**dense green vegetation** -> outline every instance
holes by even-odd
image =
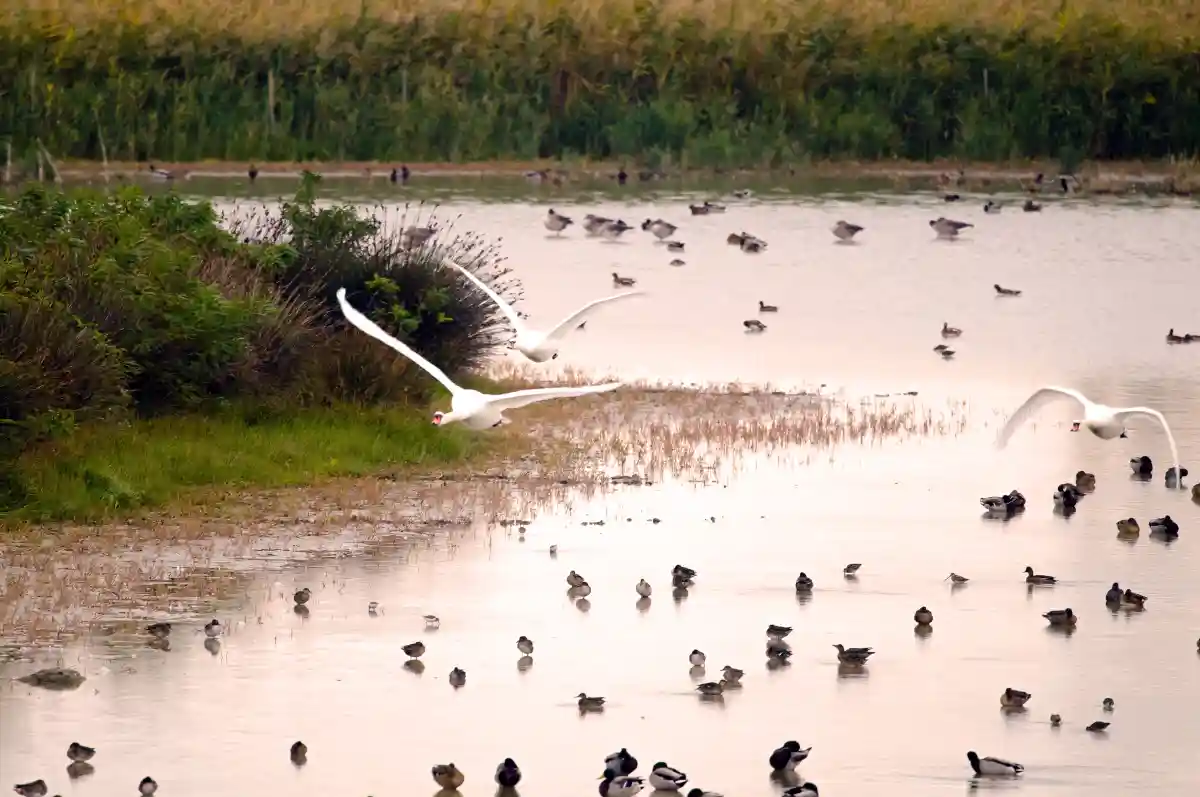
[[[1009,159],[1023,157],[1131,159],[1194,155],[1200,147],[1200,18],[1191,0],[1035,2],[1031,0],[831,0],[683,3],[666,0],[593,0],[582,5],[551,0],[491,0],[485,3],[363,0],[349,6],[325,0],[276,0],[267,4],[227,0],[135,0],[107,5],[81,0],[18,0],[0,30],[0,128],[12,136],[18,160],[30,161],[38,138],[57,157],[100,159],[103,140],[110,160],[488,160],[576,155],[649,161],[675,159],[693,165],[785,163],[808,157]]]
[[[186,202],[173,194],[148,196],[131,187],[111,195],[83,192],[64,194],[33,187],[0,206],[0,517],[77,517],[160,502],[190,486],[292,483],[391,464],[455,460],[468,452],[468,442],[450,429],[434,435],[425,407],[429,382],[407,360],[345,324],[335,302],[336,288],[346,286],[350,301],[443,366],[456,371],[479,364],[504,332],[494,305],[439,265],[446,256],[477,269],[498,260],[492,247],[428,218],[421,221],[440,229],[428,244],[412,246],[399,227],[344,207],[316,208],[311,180],[276,213],[260,209],[223,227],[210,204]]]

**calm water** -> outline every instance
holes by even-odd
[[[990,447],[997,423],[1033,388],[1048,383],[1071,385],[1111,405],[1153,404],[1171,419],[1184,465],[1200,463],[1199,346],[1165,346],[1166,328],[1200,333],[1200,239],[1195,206],[1062,202],[1038,214],[983,215],[979,202],[950,207],[927,195],[731,202],[727,214],[690,218],[685,199],[581,202],[550,194],[534,203],[449,200],[463,228],[498,237],[526,291],[522,308],[538,321],[553,320],[611,289],[610,271],[636,277],[649,297],[610,307],[573,338],[558,362],[626,377],[831,386],[847,395],[913,389],[934,406],[946,398],[970,402],[968,431],[955,437],[851,448],[798,465],[763,459],[737,477],[708,486],[680,482],[613,490],[582,505],[537,515],[525,534],[479,524],[447,530],[420,544],[350,549],[337,559],[304,556],[312,538],[277,540],[272,566],[218,559],[206,564],[215,580],[238,573],[240,597],[183,616],[167,654],[119,634],[54,652],[25,651],[39,665],[61,660],[90,676],[80,690],[53,694],[15,683],[0,692],[0,781],[47,780],[53,794],[127,794],[149,773],[170,797],[251,793],[412,795],[435,789],[428,767],[452,760],[467,773],[463,794],[492,794],[495,764],[510,755],[524,768],[526,797],[594,794],[604,754],[626,746],[648,767],[661,759],[689,773],[692,786],[748,797],[778,794],[765,766],[769,751],[791,737],[815,748],[800,771],[828,796],[957,795],[971,788],[966,750],[1018,760],[1029,769],[1018,783],[979,782],[978,788],[1019,788],[1026,797],[1074,797],[1109,790],[1176,797],[1197,787],[1187,758],[1200,743],[1200,674],[1195,504],[1161,484],[1169,450],[1155,426],[1137,421],[1127,440],[1107,441],[1067,432],[1071,408],[1048,408],[1001,453]],[[619,244],[584,239],[577,226],[559,241],[539,226],[548,202],[562,213],[618,215],[631,223],[660,216],[680,224],[685,267],[638,229]],[[686,657],[694,647],[709,655],[708,681],[727,663],[745,670],[744,687],[718,703],[698,701]],[[1052,513],[1052,489],[1082,467],[1096,473],[1099,487],[1070,519]],[[1028,512],[1008,523],[981,519],[978,498],[1016,487],[1030,499]],[[763,628],[770,622],[792,625],[793,664],[775,672],[765,668]],[[1145,613],[1109,613],[1102,596],[1112,580],[1150,596]],[[69,783],[64,749],[73,740],[98,747],[95,775]],[[840,677],[832,643],[879,651],[861,677]],[[958,243],[935,242],[926,221],[941,214],[976,223]],[[209,655],[193,630],[214,614],[231,628],[218,655]],[[669,570],[677,561],[699,570],[698,584],[681,603],[670,595]],[[1147,519],[1170,513],[1184,530],[1169,547],[1145,535]],[[1041,613],[1070,606],[1081,618],[1073,636],[1048,632]],[[586,612],[566,598],[564,577],[575,568],[595,589]],[[966,330],[950,363],[932,353],[943,320]],[[725,245],[725,235],[745,228],[771,244],[757,257]],[[760,299],[782,307],[762,336],[742,334]],[[1009,686],[1034,693],[1026,714],[1002,715],[998,695]],[[827,229],[840,217],[867,227],[856,246],[835,245]],[[1129,480],[1128,458],[1151,454],[1160,471],[1149,484]],[[571,697],[581,691],[609,697],[605,714],[580,716]],[[424,675],[406,671],[400,645],[425,640]],[[1021,575],[1026,565],[1061,578],[1057,587],[1027,591]],[[1134,545],[1116,539],[1114,522],[1132,514],[1145,530]],[[292,613],[290,594],[304,584],[315,589],[307,620]],[[915,636],[911,614],[924,604],[936,615],[932,636]],[[515,639],[524,633],[536,642],[533,667],[519,670]],[[798,603],[791,584],[802,569],[817,581],[811,600]],[[656,589],[650,609],[638,611],[633,585],[644,576]],[[293,768],[286,750],[298,738],[310,747],[307,767]],[[446,676],[454,665],[467,670],[467,686],[452,690]],[[994,282],[1025,291],[1018,299],[996,299]],[[1106,736],[1082,731],[1096,718],[1113,722]],[[972,578],[961,590],[942,581],[951,570]],[[855,582],[840,576],[848,562],[865,563]],[[443,618],[440,631],[423,631],[426,611]],[[33,664],[5,665],[0,674],[17,677]]]

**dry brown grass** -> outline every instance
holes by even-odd
[[[718,390],[699,391],[667,387],[631,388],[575,401],[544,403],[515,414],[490,463],[441,473],[330,483],[320,487],[244,495],[201,513],[165,514],[122,525],[23,528],[0,540],[0,561],[5,565],[0,586],[0,643],[20,648],[58,646],[86,634],[113,646],[145,644],[139,627],[150,617],[201,618],[219,606],[240,605],[245,622],[254,622],[255,602],[264,598],[255,575],[264,570],[289,568],[331,557],[402,558],[451,527],[451,533],[463,533],[472,519],[530,518],[546,507],[568,508],[608,487],[611,475],[635,475],[656,483],[665,477],[705,482],[729,480],[746,461],[766,459],[798,467],[817,455],[834,458],[841,449],[912,437],[956,435],[966,427],[965,406],[951,404],[939,410],[921,407],[914,399],[877,400],[856,408],[808,395],[778,393],[730,385]],[[572,383],[596,380],[568,370],[562,380]],[[522,383],[520,369],[507,372],[508,384]]]
[[[126,0],[120,3],[102,3],[91,0],[12,0],[0,25],[72,28],[77,36],[96,31],[106,33],[115,25],[125,24],[226,35],[256,42],[308,36],[327,37],[364,20],[393,25],[458,15],[460,33],[471,38],[489,36],[488,22],[498,26],[523,16],[537,23],[553,19],[565,6],[556,0],[408,0],[362,0],[351,4],[314,0],[274,0],[265,3],[240,0]],[[942,25],[958,28],[977,26],[1007,32],[1020,28],[1049,37],[1057,36],[1082,18],[1104,18],[1115,26],[1170,41],[1196,38],[1200,28],[1200,6],[1191,0],[1150,0],[1119,2],[1108,0],[1065,0],[1049,3],[1032,0],[810,0],[801,3],[778,0],[744,3],[733,0],[662,0],[654,4],[659,16],[655,26],[660,28],[698,19],[709,30],[766,35],[783,30],[817,26],[833,17],[870,31],[905,24],[925,28]],[[588,47],[627,46],[629,32],[641,27],[634,9],[645,6],[641,0],[592,0],[569,6],[576,23],[589,30]]]

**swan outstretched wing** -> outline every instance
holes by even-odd
[[[611,391],[620,387],[623,383],[615,382],[588,386],[540,388],[522,390],[490,397],[489,403],[498,411],[502,412],[535,403],[560,398],[566,398]]]
[[[1176,474],[1179,474],[1179,458],[1175,440],[1167,422],[1162,413],[1151,408],[1141,407],[1133,407],[1115,410],[1114,415],[1123,422],[1130,416],[1139,415],[1151,417],[1158,422],[1167,436],[1172,455],[1173,463],[1176,469]],[[1182,478],[1177,481],[1182,487]]]
[[[1017,428],[1027,420],[1039,409],[1046,404],[1058,399],[1066,397],[1073,399],[1082,407],[1086,408],[1091,402],[1078,391],[1068,388],[1049,386],[1035,391],[1011,416],[999,434],[996,443],[998,447],[1003,448]]]
[[[547,333],[546,338],[552,340],[558,340],[577,327],[585,318],[593,313],[595,309],[606,303],[625,298],[643,295],[643,291],[631,291],[600,298],[588,303],[564,319],[560,323]]]
[[[443,385],[453,396],[461,393],[462,389],[452,382],[445,373],[409,347],[389,334],[363,314],[350,305],[346,299],[346,290],[340,287],[337,292],[337,298],[342,311],[348,321],[363,332],[397,351],[414,362]]]
[[[448,264],[463,274],[490,298],[507,318],[515,330],[519,334],[525,330],[524,323],[514,308],[503,299],[493,290],[481,280],[465,268],[454,262],[447,259]]]

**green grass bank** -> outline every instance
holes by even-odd
[[[375,321],[455,373],[472,369],[503,341],[503,321],[492,303],[441,265],[448,256],[474,270],[497,265],[499,258],[492,246],[418,208],[396,224],[345,206],[315,207],[315,179],[308,179],[295,199],[274,210],[248,208],[231,219],[218,218],[211,205],[126,188],[112,194],[83,191],[60,193],[35,186],[0,204],[0,521],[90,520],[158,506],[199,490],[292,485],[377,471],[463,463],[488,449],[456,431],[435,429],[428,414],[430,384],[417,367],[345,323],[333,297],[339,287]],[[417,245],[403,230],[416,220],[437,230],[428,241]]]
[[[700,166],[765,166],[811,158],[1000,160],[1053,157],[1070,166],[1082,159],[1153,159],[1196,155],[1200,146],[1200,9],[1190,0],[994,0],[768,0],[750,5],[733,0],[488,0],[329,3],[324,0],[131,0],[107,5],[81,0],[16,0],[0,27],[0,129],[12,137],[15,163],[30,168],[38,138],[55,157],[110,160],[485,161],[572,156]]]

